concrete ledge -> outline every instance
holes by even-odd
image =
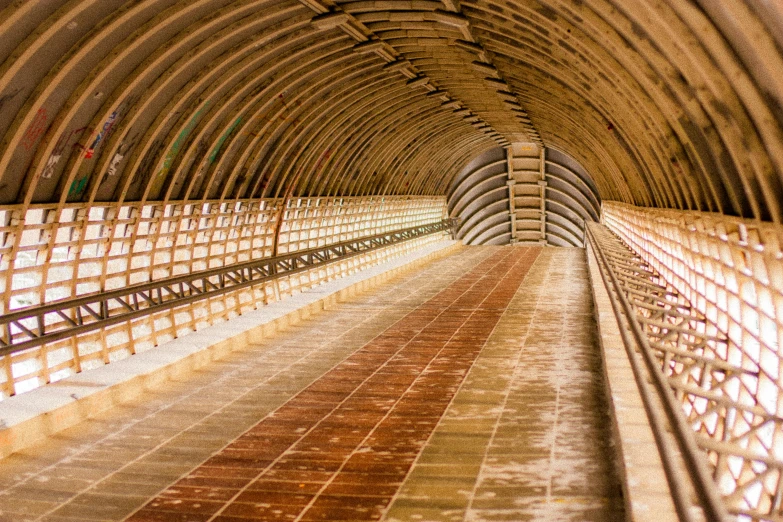
[[[333,306],[337,303],[381,284],[393,277],[453,252],[463,246],[458,241],[442,240],[410,253],[286,298],[225,322],[219,323],[163,344],[153,349],[96,369],[81,373],[0,402],[0,459],[80,422],[100,412],[130,400],[168,380],[182,377],[193,371],[263,338]]]
[[[601,346],[605,380],[610,401],[611,414],[614,424],[613,428],[626,507],[626,519],[638,522],[658,522],[679,520],[655,439],[634,375],[607,290],[604,285],[594,253],[588,244],[587,250],[589,273],[594,299],[595,315]]]

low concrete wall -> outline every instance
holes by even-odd
[[[594,302],[595,319],[598,326],[607,391],[610,401],[611,416],[614,422],[613,428],[626,506],[626,517],[628,521],[643,522],[658,522],[679,520],[653,432],[634,375],[607,290],[604,285],[594,253],[589,245],[586,250]]]

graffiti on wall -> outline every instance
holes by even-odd
[[[162,178],[170,169],[183,144],[184,144],[189,134],[194,130],[202,116],[209,106],[210,102],[208,100],[191,118],[187,125],[183,128],[167,153],[164,160],[163,165],[157,176]]]
[[[84,150],[84,146],[78,142],[85,133],[89,134],[93,130],[87,126],[73,130],[64,132],[60,137],[57,142],[52,153],[48,158],[41,176],[48,179],[53,176],[55,168],[61,159],[70,142],[73,140],[74,142],[71,146],[72,149]]]
[[[21,144],[26,151],[30,151],[36,144],[38,140],[45,131],[47,127],[48,114],[46,108],[39,108],[31,123],[24,134]]]
[[[78,196],[82,194],[86,188],[89,177],[86,175],[82,177],[73,181],[69,190],[68,195],[70,197],[74,196]]]
[[[119,114],[118,111],[114,111],[106,121],[90,146],[85,151],[84,158],[89,159],[93,158],[96,149],[104,138],[110,133],[117,120]]]
[[[214,148],[211,154],[208,159],[209,163],[213,163],[217,158],[219,154],[222,147],[227,139],[234,131],[238,127],[242,121],[242,117],[238,117],[235,121],[219,139]]]
[[[101,183],[105,182],[110,177],[117,175],[121,163],[132,149],[134,148],[138,139],[138,131],[129,139],[120,144],[110,162],[106,172],[103,177]]]

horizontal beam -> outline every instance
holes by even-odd
[[[3,334],[0,340],[0,356],[11,354],[119,323],[266,282],[319,267],[402,242],[437,233],[451,231],[451,219],[342,242],[321,247],[192,273],[52,303],[20,310],[0,316],[0,328]]]

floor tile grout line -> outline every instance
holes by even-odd
[[[80,458],[107,443],[117,439],[125,432],[144,425],[149,419],[168,409],[177,407],[194,395],[203,391],[204,385],[183,395],[179,395],[174,401],[169,398],[160,399],[168,402],[129,423],[125,423],[120,429],[98,439],[91,441],[81,449],[61,458],[52,464],[47,465],[22,480],[9,484],[3,491],[7,493],[19,488],[23,488],[38,476],[42,475],[59,466],[71,464],[70,460]],[[76,499],[81,495],[97,488],[123,471],[124,467],[115,470],[97,479],[86,479],[85,482],[93,482],[82,489],[72,493],[70,497],[57,503],[52,509],[38,516],[38,518],[45,517]],[[131,464],[147,457],[174,439],[213,416],[220,413],[214,411],[189,426],[182,428],[170,438],[158,445],[135,456]],[[248,393],[252,393],[258,386],[248,389],[241,395],[224,404],[220,409],[230,408],[236,401],[240,401]],[[246,369],[238,368],[222,375],[219,379],[230,379],[236,376],[237,372],[242,373]],[[295,366],[303,359],[313,355],[312,350],[295,361],[290,362],[287,368]],[[475,252],[471,258],[482,260],[490,256],[486,253]],[[426,276],[426,274],[414,273],[411,282]],[[286,371],[285,367],[266,379],[272,379],[281,373]],[[78,467],[78,462],[72,464]],[[414,295],[414,291],[407,295]]]
[[[395,403],[396,406],[399,402],[410,389],[414,386],[416,382],[426,370],[426,369],[430,367],[433,361],[437,359],[439,355],[443,352],[454,337],[459,331],[470,319],[475,314],[475,310],[479,309],[480,305],[485,301],[496,287],[499,286],[503,279],[501,278],[498,282],[493,289],[487,292],[487,296],[478,304],[474,307],[474,311],[469,315],[457,329],[455,329],[450,338],[444,345],[430,360],[426,368],[416,378],[406,390],[406,391],[401,394],[399,398]],[[300,522],[301,519],[307,512],[315,503],[320,493],[326,490],[340,472],[341,469],[343,468],[350,458],[352,456],[357,454],[355,449],[345,460],[342,465],[332,476],[330,480],[326,483],[311,501],[306,508],[301,511],[299,516],[293,522]],[[357,447],[361,447],[373,434],[377,428],[383,420],[387,419],[393,410],[393,406],[375,426],[371,431],[362,441]],[[450,308],[447,308],[437,316],[439,317],[443,314],[447,312]],[[475,283],[477,284],[484,277],[482,277]],[[456,302],[459,298],[453,300]],[[411,462],[411,469],[413,465]],[[448,408],[448,405],[445,407]],[[418,453],[421,454],[421,451]],[[464,292],[462,295],[464,296]],[[464,376],[463,381],[464,383]]]
[[[277,463],[284,459],[288,450],[285,450],[269,464],[255,477],[250,479],[247,484],[236,493],[232,498],[225,502],[223,507],[210,518],[208,522],[214,520],[215,517],[221,516],[223,511],[233,503],[255,482],[260,479]],[[333,407],[326,415],[304,433],[295,441],[289,445],[289,449],[299,443],[310,434],[330,415],[353,396],[354,390]],[[377,374],[382,365],[358,384],[356,390]],[[410,341],[409,341],[388,357],[393,357],[406,348]],[[290,399],[286,403],[296,398],[296,395]],[[362,349],[364,347],[360,347],[357,351]]]
[[[513,375],[519,367],[523,353],[524,343],[528,337],[530,328],[528,329],[523,337],[524,341],[520,346],[517,354],[515,367],[508,385],[506,391],[502,406],[495,421],[485,452],[476,477],[462,520],[466,522],[471,511],[482,476],[489,453],[488,452],[495,438],[506,407],[513,383]],[[532,262],[518,290],[522,288],[522,286],[537,263],[544,263],[542,259],[544,256],[542,251]],[[539,307],[541,295],[540,293],[536,300],[536,304],[531,315],[531,325],[535,316],[535,312]]]
[[[274,410],[266,415],[256,423],[247,430],[229,442],[220,449],[212,453],[216,455],[220,453],[244,435],[249,432],[254,428],[262,421],[267,418],[272,414],[279,409],[279,407]],[[167,489],[172,486],[171,485],[175,484],[197,469],[203,466],[205,462],[210,459],[207,459],[201,463],[196,465],[189,471],[185,473],[178,478],[173,481],[168,487],[161,490],[161,491],[165,491]],[[327,369],[324,373],[324,375],[333,369],[341,364],[346,360],[356,353],[356,351],[360,350],[370,342],[373,342],[370,340],[355,351],[345,357],[341,360],[335,363],[332,367]],[[150,501],[158,497],[160,492],[156,495],[151,497],[149,501],[124,518],[129,518],[135,515],[139,511],[143,510],[148,505]],[[293,399],[315,382],[323,376],[318,378],[307,386],[302,390],[288,399],[285,403],[281,404],[280,407],[282,407]],[[335,342],[331,342],[327,344],[335,344]],[[362,323],[367,322],[371,319],[368,319]],[[271,463],[265,470],[272,465]],[[351,330],[358,328],[357,326]],[[279,460],[280,456],[275,460]],[[250,479],[251,480],[251,484],[254,479]],[[376,335],[373,339],[377,338]],[[297,362],[300,360],[302,359],[298,359]],[[243,488],[243,490],[245,489],[247,488]],[[403,299],[405,298],[400,298]]]
[[[372,467],[374,461],[370,462],[371,459],[367,459],[361,458],[361,462],[355,461],[359,466],[356,468],[352,467],[351,469],[348,469],[352,477],[356,478],[357,477],[361,477],[361,474],[368,473],[372,474],[373,473],[387,473],[382,469],[382,463],[378,462],[379,469],[375,470],[365,469],[364,466],[366,465]],[[404,429],[407,424],[405,426],[401,426],[397,425],[393,426],[389,425],[383,430],[384,435],[383,436],[384,440],[380,440],[376,441],[374,439],[370,442],[379,446],[375,449],[381,450],[381,452],[386,454],[390,451],[382,451],[387,449],[387,447],[393,447],[393,444],[386,441],[388,438],[388,433],[390,433],[390,430],[394,430],[395,432],[399,429],[400,434],[404,437]],[[325,493],[329,496],[325,499],[331,503],[331,499],[337,500],[341,500],[336,497],[332,497],[331,495],[335,495],[342,496],[350,494],[343,484],[351,483],[350,484],[358,483],[361,481],[347,480],[342,480],[338,478],[335,478],[333,483],[338,485],[339,490],[331,491],[331,490]],[[569,390],[564,380],[562,391],[561,402],[562,409],[560,418],[564,422],[560,426],[567,428],[568,426],[566,422],[565,423],[566,419],[565,412],[570,410],[565,409],[570,407],[571,403],[569,402],[570,398],[569,394]],[[206,431],[207,427],[203,428],[199,428],[196,433],[196,431],[191,431],[190,434],[187,438],[187,440],[183,440],[184,444],[178,443],[176,447],[178,448],[181,446],[190,446],[190,439],[199,434],[203,433],[209,437],[211,432]],[[559,495],[562,494],[558,489],[558,484],[559,470],[555,475],[556,480],[551,483],[552,487],[552,491],[555,495],[555,502],[560,501]],[[474,309],[476,314],[481,313],[482,309],[486,315],[489,316],[497,310],[492,309],[498,307],[486,304],[487,308],[479,309]],[[289,450],[288,458],[293,459],[300,459],[302,464],[307,464],[309,456],[307,455],[301,455],[297,456],[295,455],[291,455]],[[105,458],[106,452],[100,447],[101,451],[93,457],[87,457],[96,460],[109,460]],[[455,364],[461,368],[465,365],[461,362],[464,358],[459,356],[456,351],[453,353],[457,354],[454,357]],[[286,415],[290,417],[286,417],[286,421],[287,420],[292,422],[297,421],[296,414],[290,416],[292,411],[299,411],[297,410],[286,410]],[[552,302],[557,304],[555,307],[568,304],[568,300],[564,297],[556,300]],[[289,401],[288,393],[283,393],[279,395],[279,400],[276,401],[278,404],[284,404],[279,401]],[[513,405],[511,405],[511,401],[514,400],[515,394],[520,392],[512,386],[512,393],[509,398],[509,405],[513,410]],[[447,372],[450,376],[448,380],[448,386],[452,386],[452,382],[456,380],[455,378],[450,375],[456,375],[456,372]],[[273,480],[295,481],[298,477],[280,477]],[[255,493],[257,492],[254,490],[264,490],[269,489],[271,492],[274,488],[259,487],[257,486],[249,488]],[[334,415],[340,419],[351,419],[347,412],[338,416],[336,411]],[[154,513],[150,512],[149,515],[157,515],[159,516],[164,515],[171,516],[173,510],[165,513]],[[313,440],[311,444],[309,439],[307,446],[313,446],[318,446],[318,443],[323,441]],[[409,451],[404,451],[405,455],[411,455],[408,458],[412,457],[415,453],[415,448]],[[217,487],[222,488],[237,489],[230,485],[229,485],[227,481],[225,486],[221,485],[217,485]],[[497,295],[498,297],[505,298],[508,292],[499,292]],[[491,426],[487,423],[488,425],[483,429],[483,433],[486,437],[489,426]],[[550,395],[547,400],[549,401],[548,407],[551,407],[551,400],[549,399],[554,399],[554,395]],[[319,460],[323,458],[317,455],[318,454],[313,454],[313,460]],[[401,449],[404,444],[398,444],[399,448],[390,453],[397,454],[395,453]],[[562,459],[562,455],[559,447],[556,456]],[[195,496],[189,496],[187,497],[182,497],[190,500],[195,500]],[[313,518],[313,512],[309,515],[305,514],[304,518]],[[180,411],[181,407],[174,406],[178,413],[183,413],[183,411]],[[320,514],[322,508],[324,508],[324,504],[319,504],[319,508],[318,510]],[[556,271],[559,275],[563,267],[557,267]],[[525,304],[516,305],[522,309],[528,306]],[[408,393],[408,390],[412,390],[410,385],[402,394]],[[563,429],[560,429],[561,437],[567,431]],[[443,309],[443,305],[437,305],[433,308]],[[239,409],[235,409],[237,414],[241,414],[243,410]],[[371,332],[367,331],[362,336],[367,336],[371,335]],[[333,328],[334,333],[338,333],[340,328]],[[250,422],[254,422],[252,416],[247,416]],[[148,459],[151,464],[158,464],[154,460],[150,460]],[[375,396],[372,398],[368,396],[367,397],[368,400],[375,400]],[[305,451],[309,451],[308,448],[302,447],[301,450]],[[238,513],[236,516],[245,516],[249,517],[252,515],[242,515]],[[456,308],[448,307],[447,310],[457,310]],[[377,425],[374,429],[371,424],[370,424],[370,428],[377,431]],[[340,436],[339,432],[335,430],[335,436]],[[144,473],[143,469],[139,469],[137,473]],[[306,378],[302,381],[313,380],[313,378]],[[443,372],[443,367],[441,367],[437,373]],[[331,459],[327,456],[324,460],[337,460],[335,459]],[[169,423],[165,422],[164,423],[168,430]],[[399,471],[397,467],[395,473],[402,473],[402,471]],[[209,485],[204,482],[203,487],[209,487]],[[326,479],[317,479],[317,482],[321,482]],[[249,502],[249,499],[243,499],[242,502]],[[477,504],[483,497],[476,499]],[[377,385],[381,383],[373,383],[373,388]],[[195,511],[190,515],[195,518]],[[414,409],[416,406],[415,404],[410,404]],[[328,388],[321,391],[329,392]],[[247,407],[253,407],[249,402]],[[415,435],[410,438],[415,440],[416,436]],[[112,495],[112,492],[106,492],[106,494]],[[479,506],[475,509],[482,509],[482,506]],[[430,364],[435,365],[434,359]],[[351,453],[346,459],[355,454]],[[475,318],[475,314],[474,316],[472,312],[471,318]],[[378,491],[379,496],[384,494]],[[314,452],[318,449],[314,447],[313,450]],[[490,506],[490,509],[495,509],[495,507]],[[306,406],[300,403],[298,406]],[[175,468],[172,472],[178,472]],[[204,496],[204,500],[208,500],[208,498]],[[360,407],[357,409],[362,409],[360,405],[356,405]],[[510,310],[510,307],[506,307],[507,310]],[[553,382],[557,382],[556,379],[553,379]],[[242,385],[241,388],[245,388],[245,385]],[[405,411],[414,411],[412,410],[407,410],[407,407]],[[421,433],[426,433],[427,431],[425,430]],[[132,441],[127,441],[132,445]],[[231,462],[227,464],[231,467]],[[123,475],[127,476],[129,474],[125,473]],[[357,495],[362,495],[362,493],[357,493]],[[481,511],[477,513],[481,516]],[[499,328],[501,323],[496,326]],[[308,468],[313,469],[315,468],[311,468],[308,464]],[[74,521],[77,520],[82,520],[80,519],[73,519]],[[553,278],[556,280],[559,278],[555,277]],[[422,397],[416,397],[417,400]],[[215,423],[213,421],[212,425],[213,427]],[[350,447],[348,447],[347,450],[350,451]],[[297,471],[298,475],[302,473]],[[117,493],[118,495],[122,495],[122,493]],[[303,366],[300,370],[305,369]],[[337,430],[334,426],[332,429]],[[435,336],[433,336],[433,340],[435,340]],[[397,370],[395,367],[394,371],[396,372]],[[332,380],[334,382],[338,382],[333,379]],[[317,398],[314,400],[322,400]],[[166,456],[170,453],[166,452]],[[357,516],[361,516],[360,512]],[[395,311],[395,316],[398,315]],[[428,415],[427,419],[431,418]],[[499,437],[502,436],[499,432]],[[286,467],[287,470],[291,467]],[[122,478],[123,482],[126,480]],[[434,398],[437,394],[433,395]],[[392,295],[390,292],[388,295]],[[291,348],[295,348],[292,345]],[[307,372],[309,374],[313,372]],[[409,374],[413,376],[413,373]],[[355,407],[350,409],[356,409]],[[420,442],[416,442],[417,445]],[[382,444],[383,448],[380,448]],[[80,459],[82,457],[76,457]],[[366,459],[369,462],[365,462]],[[187,485],[183,483],[183,486]],[[280,490],[282,492],[284,488]],[[101,493],[105,493],[102,490]],[[309,490],[308,493],[312,493]],[[57,520],[61,520],[58,517]],[[589,315],[588,313],[584,315]],[[298,453],[297,451],[293,453]],[[494,465],[493,463],[489,465]],[[113,496],[109,498],[114,498]],[[288,502],[283,502],[286,504]],[[467,323],[465,326],[467,327]],[[566,378],[565,376],[562,378]],[[413,386],[415,387],[415,383]],[[274,407],[274,403],[272,406]],[[398,479],[394,479],[395,481]],[[268,485],[272,485],[271,483]],[[456,298],[459,299],[459,297]],[[459,335],[459,333],[456,334]],[[198,379],[201,380],[201,378]],[[314,379],[317,380],[317,378]],[[326,444],[326,442],[323,443]],[[62,519],[65,520],[65,518]]]
[[[447,405],[438,422],[433,428],[429,436],[423,445],[410,467],[408,473],[403,479],[403,485],[410,473],[418,463],[424,450],[429,443],[448,409],[452,404],[454,399],[462,388],[468,375],[469,371],[468,370],[458,388]],[[519,263],[526,259],[527,256],[531,256],[535,253],[531,266],[540,255],[540,250],[538,253],[533,246],[533,248],[528,248],[526,252],[524,252],[511,268],[509,272]],[[380,520],[384,520],[389,509],[397,498],[399,497],[402,487],[401,485],[390,500],[383,512]],[[492,331],[485,340],[481,350],[477,354],[473,364],[474,364],[486,346],[486,344],[497,326],[497,322]],[[524,281],[530,268],[529,267],[520,281],[518,287],[517,291]],[[502,314],[498,321],[499,322],[502,318]]]
[[[242,488],[229,500],[225,502],[224,506],[220,509],[207,520],[207,522],[213,521],[217,516],[221,516],[222,512],[230,506],[242,493],[246,491],[251,484],[260,478],[277,462],[283,458],[285,451],[275,459],[274,459],[272,463],[265,467],[263,471],[256,476],[256,477],[252,479]],[[491,262],[492,258],[488,255],[486,258],[482,259],[476,267],[467,274],[465,274],[459,277],[451,283],[443,290],[439,292],[434,296],[421,305],[423,306],[427,303],[437,298],[447,290],[450,287],[456,284],[464,279],[471,273],[478,271],[478,267],[487,262]],[[407,317],[413,313],[421,307],[416,307],[416,308],[397,321],[375,337],[373,340],[375,339],[390,329],[394,326],[402,322]],[[295,442],[290,445],[289,448],[295,445],[305,437],[319,425],[323,420],[322,418],[318,423],[312,427],[306,432]],[[410,340],[407,343],[388,357],[387,362],[395,355],[401,351],[409,344]],[[366,343],[361,347],[359,347],[353,354],[357,352],[372,342],[372,340]],[[374,373],[362,381],[362,385],[365,382],[377,373],[377,369]],[[355,391],[341,401],[340,400],[340,404],[344,403]],[[286,403],[295,398],[295,397],[300,394],[296,394],[289,399]],[[332,409],[332,412],[339,407],[339,404]],[[439,317],[444,312],[441,312],[435,317]],[[135,512],[128,516],[128,519],[135,514]],[[137,512],[144,509],[143,505]],[[430,324],[435,320],[433,319],[427,324]],[[341,363],[337,363],[333,368],[339,365]],[[357,386],[357,390],[361,385],[361,384]],[[200,466],[195,466],[197,467],[193,469],[196,469]],[[500,262],[499,260],[495,265]],[[258,425],[256,424],[254,427]],[[253,429],[252,427],[249,429]]]
[[[346,465],[350,458],[357,454],[357,449],[354,449],[344,460],[342,465],[333,473],[331,478],[327,481],[308,504],[300,513],[293,522],[298,522],[315,503],[320,495],[332,484],[334,480]],[[357,448],[360,448],[375,434],[378,427],[381,423],[389,418],[395,408],[416,383],[419,378],[418,375],[411,384],[400,395],[382,418],[378,421],[370,432],[358,443]],[[428,362],[422,373],[432,366],[432,362],[436,360],[460,328],[456,328],[449,339]],[[448,308],[435,317],[432,322],[447,312]],[[377,370],[379,371],[387,365],[384,365]],[[377,371],[373,376],[377,375]]]
[[[270,380],[285,372],[293,366],[312,355],[312,350],[291,363],[286,367],[268,377],[266,381],[246,391],[201,419],[138,456],[134,460],[115,470],[99,480],[74,494],[67,500],[60,502],[57,506],[33,519],[35,522],[51,515],[62,507],[81,495],[87,493],[103,482],[109,479],[127,467],[148,456],[186,431],[214,416],[265,384]],[[90,444],[87,448],[66,457],[9,488],[4,489],[3,492],[10,490],[26,483],[45,472],[65,463],[68,459],[72,459],[80,454],[89,451],[99,444],[107,441],[121,433],[134,427],[165,410],[183,402],[206,389],[215,386],[213,382],[197,388],[189,393],[174,400],[126,426],[118,432],[114,432]],[[248,370],[243,366],[220,376],[219,381],[230,380],[238,374]],[[368,318],[345,332],[340,338],[344,337],[352,331],[357,329],[363,324],[372,320]],[[187,473],[172,481],[172,484],[183,478]],[[332,340],[327,345],[337,344],[339,340]],[[159,493],[170,487],[170,485],[161,489]]]
[[[212,416],[217,412],[213,412],[208,415],[199,421],[173,435],[154,447],[146,451],[124,466],[113,471],[106,476],[95,483],[77,492],[68,500],[63,502],[55,508],[37,517],[36,521],[51,514],[58,509],[80,495],[88,492],[102,482],[110,478],[128,466],[147,456],[166,444],[190,428],[201,422],[205,419]],[[125,427],[118,432],[114,432],[96,442],[89,447],[82,450],[78,453],[83,453],[88,451],[98,444],[105,442],[123,432],[133,428],[142,422],[182,402],[208,388],[214,386],[214,382],[194,390],[186,395],[181,396],[174,401],[163,406],[142,418],[134,420],[133,424]],[[38,475],[61,464],[67,464],[67,459],[71,459],[78,454],[76,453],[42,470]],[[221,376],[220,380],[226,380],[245,370],[244,368],[239,368]],[[33,479],[36,475],[27,478],[24,482],[16,484],[12,487],[16,487]],[[251,389],[232,401],[228,404],[235,402],[252,390]],[[285,371],[281,370],[269,377],[270,379]],[[223,409],[229,405],[220,407]]]
[[[555,458],[557,447],[557,436],[560,419],[561,399],[561,383],[559,378],[556,385],[555,405],[554,416],[552,428],[553,432],[552,437],[552,446],[550,452],[548,468],[548,476],[546,494],[546,500],[547,504],[552,504],[552,494],[554,475]],[[558,272],[553,271],[548,271],[545,280],[551,279],[553,272],[556,277]],[[565,314],[560,318],[561,324],[565,323]],[[560,328],[561,336],[565,328]],[[560,341],[563,342],[561,337]]]
[[[196,465],[193,469],[179,477],[180,478],[176,479],[171,483],[175,483],[179,480],[191,473],[192,473],[192,471],[204,464],[202,463],[203,464]],[[240,434],[239,436],[230,442],[220,450],[217,451],[216,454],[220,452],[223,449],[243,435]],[[480,256],[484,259],[481,259],[480,263],[485,261],[491,256],[486,255],[484,256]],[[397,302],[401,301],[406,298],[412,294],[407,294],[409,295],[400,298]],[[340,361],[336,363],[335,364],[332,368],[336,367],[337,366],[343,362],[344,361]],[[143,506],[136,510],[137,511],[138,511],[144,508],[144,504]],[[132,516],[136,512],[129,514],[128,517]],[[296,396],[292,396],[292,397],[287,400],[290,400],[292,399]],[[165,491],[166,488],[165,488],[160,491]],[[357,349],[357,352],[360,348],[361,350],[361,347]],[[350,355],[346,357],[346,360],[349,356],[350,358]],[[298,359],[297,362],[301,360],[302,359]],[[252,430],[252,427],[248,429],[248,432],[251,428]],[[328,371],[324,373],[328,373],[329,370],[326,370]],[[419,274],[416,274],[416,276],[419,276]],[[435,295],[437,296],[440,292],[437,292],[439,293]],[[368,344],[368,343],[372,341],[368,341],[369,342],[364,345]],[[152,498],[156,498],[154,495]],[[457,278],[458,281],[459,277],[459,275]],[[277,375],[281,372],[277,372],[279,373],[275,375]],[[254,426],[258,424],[257,422]],[[146,506],[149,502],[147,502]],[[246,392],[249,393],[250,391]],[[396,321],[399,322],[399,321],[400,320]],[[171,485],[167,486],[170,487],[170,486]],[[432,299],[431,297],[430,300]],[[329,343],[332,344],[334,343]],[[296,363],[291,363],[294,364]]]
[[[79,496],[88,492],[129,466],[150,455],[189,429],[218,414],[260,387],[266,384],[266,382],[278,376],[313,353],[309,352],[293,362],[286,368],[282,369],[268,377],[266,381],[246,391],[237,397],[188,427],[181,430],[154,447],[138,456],[132,461],[113,471],[103,478],[84,489],[79,491],[66,501],[35,519],[37,521],[52,514],[63,506]],[[122,430],[124,431],[133,427],[147,419],[171,407],[184,401],[205,389],[213,387],[215,382],[201,387],[148,415]],[[247,369],[242,367],[221,376],[220,381],[228,380]],[[102,442],[109,438],[118,435],[116,432],[97,442]],[[161,489],[162,492],[170,486]],[[175,482],[183,477],[181,475]],[[92,448],[86,448],[84,452]]]
[[[547,474],[548,475],[547,482],[546,494],[544,498],[547,504],[552,504],[552,479],[554,475],[553,471],[554,461],[554,457],[556,450],[556,437],[557,433],[559,401],[561,386],[558,381],[556,388],[555,413],[555,418],[553,422],[553,438],[548,461]],[[543,288],[547,286],[547,279],[549,279],[554,270],[547,270],[545,278],[540,282],[539,287]],[[480,477],[484,470],[483,463],[476,484],[479,483]],[[540,295],[536,302],[536,306],[535,310],[538,310],[540,303]],[[471,503],[475,498],[475,491],[471,498]],[[553,258],[551,265],[557,262]],[[467,512],[464,520],[467,520]],[[531,328],[534,322],[531,321]],[[560,332],[564,331],[561,327]],[[561,320],[563,322],[564,316]]]

